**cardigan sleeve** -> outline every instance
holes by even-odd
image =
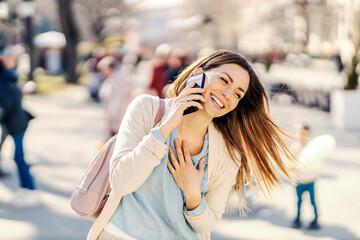
[[[110,183],[112,190],[123,196],[132,192],[142,185],[151,173],[154,167],[158,165],[163,157],[166,153],[167,146],[151,133],[149,132],[153,126],[155,118],[159,105],[159,100],[147,95],[143,95],[136,98],[129,106],[124,117],[119,130],[118,135],[110,165]]]
[[[204,197],[207,203],[205,211],[201,214],[193,216],[184,211],[184,215],[191,226],[197,233],[208,233],[213,230],[220,219],[222,215],[225,211],[226,206],[230,192],[234,185],[236,181],[237,171],[238,167],[234,164],[230,163],[229,164],[225,171],[221,175],[213,184],[209,189],[204,195]]]

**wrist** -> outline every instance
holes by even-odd
[[[192,210],[196,208],[201,204],[202,200],[202,198],[201,193],[193,193],[195,194],[191,194],[185,195],[184,193],[186,208],[191,211]]]
[[[164,140],[165,142],[166,140],[174,128],[175,127],[169,126],[170,125],[166,123],[162,123],[164,124],[161,124],[159,128],[161,133]]]

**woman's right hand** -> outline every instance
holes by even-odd
[[[201,103],[195,101],[193,100],[198,100],[202,102],[206,102],[205,98],[201,95],[205,90],[202,88],[193,88],[195,85],[195,81],[189,85],[185,87],[175,99],[170,109],[169,113],[160,126],[160,130],[162,134],[164,140],[166,140],[172,130],[176,128],[180,123],[182,119],[185,110],[190,107],[194,106],[200,109],[204,109]],[[194,94],[199,93],[201,94]]]

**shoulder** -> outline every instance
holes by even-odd
[[[145,94],[135,97],[134,99],[131,103],[129,107],[146,110],[152,110],[152,108],[158,107],[160,98],[155,96]]]
[[[159,97],[150,95],[148,94],[142,94],[140,95],[136,97],[135,97],[133,101],[136,102],[143,102],[141,103],[148,102],[154,102],[159,101]]]
[[[155,113],[157,112],[160,102],[160,101],[164,101],[166,108],[169,108],[172,104],[174,99],[172,98],[160,99],[159,97],[146,94],[145,94],[135,97],[134,99],[131,103],[132,107],[135,107],[139,109],[143,109],[147,111],[155,111]]]
[[[140,95],[134,98],[134,99],[129,105],[127,110],[127,114],[130,114],[135,120],[146,119],[153,119],[156,114],[158,110],[159,104],[160,99],[158,97],[144,94],[145,95]]]

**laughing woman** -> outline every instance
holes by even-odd
[[[246,179],[252,186],[252,176],[263,192],[269,192],[280,183],[275,169],[280,169],[284,175],[289,176],[282,158],[296,160],[286,140],[286,134],[269,118],[268,101],[264,88],[247,60],[240,54],[229,51],[217,51],[210,55],[195,61],[180,74],[169,90],[169,98],[162,100],[156,97],[144,95],[136,98],[130,105],[119,130],[117,140],[110,167],[110,180],[112,192],[102,212],[90,230],[88,239],[210,239],[210,233],[215,227],[225,210],[231,191],[237,191],[241,198]],[[193,88],[194,84],[186,86],[186,81],[189,77],[203,72],[206,76],[204,88]],[[166,108],[162,119],[154,128],[154,119],[163,100]],[[190,107],[198,107],[198,111],[184,116],[184,111]]]

